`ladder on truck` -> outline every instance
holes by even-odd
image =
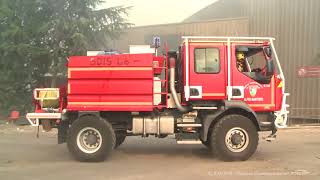
[[[160,67],[157,67],[153,66],[153,71],[154,73],[155,69],[162,69],[160,70],[164,71],[164,79],[161,78],[161,74],[160,77],[160,79],[154,79],[154,83],[156,82],[160,82],[161,84],[161,91],[159,92],[155,92],[152,94],[156,95],[160,95],[161,99],[161,103],[157,105],[153,104],[154,108],[163,109],[168,107],[168,102],[169,94],[168,90],[169,86],[169,75],[168,71],[169,71],[168,47],[166,45],[166,55],[164,63],[164,66]],[[165,102],[162,101],[163,98],[165,98]],[[153,103],[154,101],[154,95],[153,97]],[[164,83],[164,87],[163,85]]]

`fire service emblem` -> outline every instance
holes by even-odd
[[[257,88],[255,86],[251,86],[250,88],[249,86],[249,92],[251,96],[251,97],[255,97],[257,93]]]

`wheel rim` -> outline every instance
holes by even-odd
[[[245,150],[248,146],[249,142],[249,137],[247,131],[239,127],[235,127],[235,128],[230,129],[227,133],[225,137],[225,143],[228,149],[233,152],[241,152]]]
[[[77,145],[81,151],[90,154],[97,152],[100,148],[102,144],[102,137],[100,133],[97,129],[90,127],[86,127],[79,132],[77,136]]]

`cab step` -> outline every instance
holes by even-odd
[[[272,125],[274,123],[272,122],[260,122],[260,124],[265,126]]]
[[[178,139],[177,144],[184,144],[188,145],[189,143],[189,145],[194,144],[201,144],[203,143],[199,140],[179,140]]]
[[[177,144],[202,144],[201,140],[199,138],[199,133],[179,133],[175,135],[176,140]]]
[[[182,124],[177,124],[177,127],[202,127],[202,124],[189,124],[186,123]]]
[[[202,106],[198,106],[196,107],[192,107],[193,109],[198,110],[217,110],[218,108],[219,107],[214,107]]]

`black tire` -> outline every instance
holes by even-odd
[[[210,138],[210,146],[213,154],[222,160],[227,161],[243,161],[249,159],[253,155],[257,148],[259,138],[256,126],[253,123],[249,118],[239,115],[228,115],[221,118],[214,126]],[[229,135],[235,132],[237,140],[231,140],[231,138],[226,138],[226,136],[231,137],[235,136]],[[244,142],[244,145],[238,144],[241,138],[240,142]],[[238,147],[233,148],[233,146],[236,146],[239,145],[239,150]],[[248,138],[242,138],[246,136]],[[238,133],[243,132],[245,133]]]
[[[87,115],[89,116],[84,116],[73,122],[69,130],[67,141],[67,146],[72,155],[78,160],[80,161],[89,162],[96,162],[103,161],[108,157],[110,156],[113,149],[115,145],[116,139],[114,131],[111,124],[107,121],[103,119],[99,118],[95,116]],[[95,149],[97,149],[97,151],[96,152],[88,153],[81,150],[80,143],[77,143],[77,138],[79,133],[86,128],[92,128],[98,131],[101,135],[101,140],[100,147]]]
[[[118,147],[125,141],[126,135],[124,132],[117,132],[116,135],[116,143],[114,148],[116,149]]]

